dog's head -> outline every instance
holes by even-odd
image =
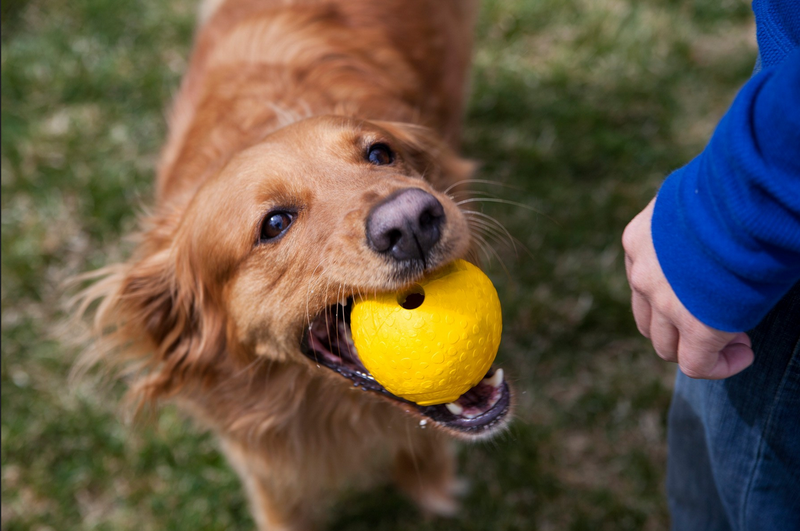
[[[482,435],[499,426],[509,410],[509,391],[500,371],[490,371],[487,378],[453,404],[421,407],[390,395],[363,367],[349,337],[349,313],[354,297],[375,292],[397,290],[418,280],[422,275],[468,253],[472,242],[465,216],[444,189],[468,177],[472,166],[454,155],[430,130],[413,125],[365,121],[341,117],[320,117],[300,121],[271,134],[264,141],[236,155],[219,174],[201,185],[188,200],[166,205],[144,237],[137,259],[127,268],[117,294],[127,329],[139,328],[157,350],[157,369],[151,371],[148,387],[153,395],[173,392],[188,379],[212,381],[219,377],[214,368],[235,359],[245,366],[257,358],[268,358],[272,363],[299,366],[343,385],[369,390],[429,423],[461,435]]]

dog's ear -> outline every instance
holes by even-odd
[[[203,286],[188,264],[179,262],[180,253],[174,252],[170,236],[165,236],[163,224],[144,232],[137,253],[130,262],[105,268],[105,276],[90,286],[80,295],[82,306],[86,309],[94,300],[101,300],[95,314],[95,333],[100,336],[101,347],[90,362],[105,361],[119,361],[127,373],[133,367],[137,376],[131,390],[136,399],[146,403],[172,395],[188,385],[213,385],[214,369],[227,355],[226,324],[218,302]]]
[[[405,156],[413,167],[419,173],[437,189],[442,191],[455,184],[469,179],[477,168],[475,163],[460,157],[431,129],[421,126],[407,123],[379,121],[375,123],[386,130],[400,142],[400,146]]]

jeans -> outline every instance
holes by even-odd
[[[668,458],[667,491],[673,531],[800,531],[800,284],[798,282],[757,327],[749,332],[755,354],[754,365],[725,381],[693,380],[678,372],[668,423]]]

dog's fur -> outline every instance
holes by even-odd
[[[423,272],[399,270],[364,243],[364,224],[370,209],[394,192],[409,187],[424,189],[440,201],[448,217],[442,236],[427,263],[428,270],[465,255],[471,246],[467,222],[444,189],[469,177],[471,165],[456,157],[475,4],[460,0],[225,0],[206,4],[190,66],[176,99],[156,183],[155,208],[143,222],[135,255],[126,263],[107,267],[84,295],[84,304],[100,299],[95,319],[103,362],[121,362],[133,369],[132,395],[146,403],[171,398],[213,430],[247,490],[260,529],[301,530],[318,526],[331,492],[388,475],[425,510],[444,515],[455,511],[453,462],[448,433],[433,426],[423,430],[413,410],[375,394],[361,391],[332,371],[316,365],[299,350],[309,319],[344,296],[401,288]],[[289,231],[277,241],[258,244],[261,219],[275,208],[293,208],[298,215]],[[364,149],[377,141],[391,146],[398,158],[392,166],[375,166],[364,161]]]

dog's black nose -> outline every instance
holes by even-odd
[[[430,251],[440,238],[440,228],[445,219],[444,209],[439,201],[432,195],[420,189],[412,188],[394,193],[374,208],[367,218],[366,231],[368,243],[376,252],[388,254],[398,261],[413,259],[426,261]]]

